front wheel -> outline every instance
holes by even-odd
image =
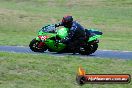
[[[46,45],[41,45],[41,46],[40,48],[40,43],[43,43],[35,39],[34,39],[30,42],[29,46],[32,51],[37,52],[43,52],[47,50],[47,49]]]

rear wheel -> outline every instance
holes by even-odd
[[[37,52],[43,52],[47,50],[47,49],[46,45],[41,45],[40,47],[40,43],[43,43],[35,39],[34,39],[30,42],[29,46],[32,51]]]
[[[80,54],[83,55],[89,55],[90,53],[90,47],[86,46],[87,47],[80,48]]]
[[[97,49],[98,48],[98,44],[96,43],[91,45],[91,49],[90,54],[94,53]]]
[[[80,49],[80,54],[84,55],[88,55],[93,53],[97,50],[98,46],[98,44],[96,42],[95,44],[89,45],[85,47],[81,50]]]

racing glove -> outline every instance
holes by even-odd
[[[61,21],[60,23],[56,24],[55,23],[55,27],[63,26],[62,25]]]
[[[61,43],[65,43],[69,42],[70,38],[68,37],[63,38],[65,39],[60,40]]]

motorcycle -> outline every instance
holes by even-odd
[[[73,53],[73,50],[70,49],[73,47],[75,46],[69,47],[65,44],[58,41],[61,41],[59,40],[66,38],[68,35],[68,28],[62,27],[64,28],[56,29],[55,25],[51,24],[52,25],[47,25],[41,28],[38,33],[38,36],[31,41],[29,45],[30,49],[35,52],[42,52],[47,51],[47,50],[51,52],[66,53]],[[84,40],[86,40],[83,46],[80,47],[77,53],[84,55],[88,55],[93,53],[97,50],[99,41],[98,38],[102,36],[102,32],[98,31],[94,29],[85,29],[86,35],[86,39]]]

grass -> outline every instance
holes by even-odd
[[[30,54],[25,54],[7,53],[1,52],[0,55],[0,87],[3,88],[81,88],[98,88],[116,88],[114,87],[121,88],[130,88],[132,87],[132,83],[126,84],[87,84],[83,86],[79,86],[76,82],[75,80],[78,67],[81,65],[85,69],[87,73],[106,74],[110,73],[115,74],[119,73],[130,74],[132,75],[132,71],[131,66],[132,68],[132,61],[130,60],[114,59],[90,58],[92,57],[82,58],[70,56],[59,57],[49,56],[45,54],[34,54],[36,55]]]
[[[74,18],[87,28],[97,28],[104,32],[103,36],[100,40],[99,48],[101,49],[124,50],[128,50],[132,51],[131,40],[132,42],[132,29],[131,31],[132,25],[132,0],[0,0],[0,45],[18,45],[27,46],[32,39],[37,36],[38,31],[43,25],[48,24],[55,23],[59,22],[62,17],[66,14],[70,14],[74,16]],[[49,56],[45,54],[34,55],[30,54],[26,54],[4,53],[0,52],[0,88],[80,88],[75,81],[76,74],[77,70],[80,65],[85,69],[87,73],[105,74],[109,73],[116,74],[121,73],[132,74],[132,60],[112,59],[104,58],[91,58],[93,57],[81,58],[72,56],[58,57]],[[84,88],[132,88],[132,83],[129,84],[89,84],[80,87]]]
[[[131,42],[132,32],[131,27],[132,29],[132,16],[131,18],[132,10],[132,1],[130,0],[101,0],[77,0],[73,1],[67,0],[28,0],[0,0],[0,41],[1,39],[0,45],[19,45],[28,46],[29,42],[35,37],[37,36],[38,29],[42,27],[43,25],[48,24],[55,23],[59,22],[62,17],[66,14],[70,14],[74,16],[74,18],[87,28],[97,28],[102,31],[103,31],[104,35],[103,36],[100,40],[101,40],[99,47],[101,49],[123,50],[132,50]]]

